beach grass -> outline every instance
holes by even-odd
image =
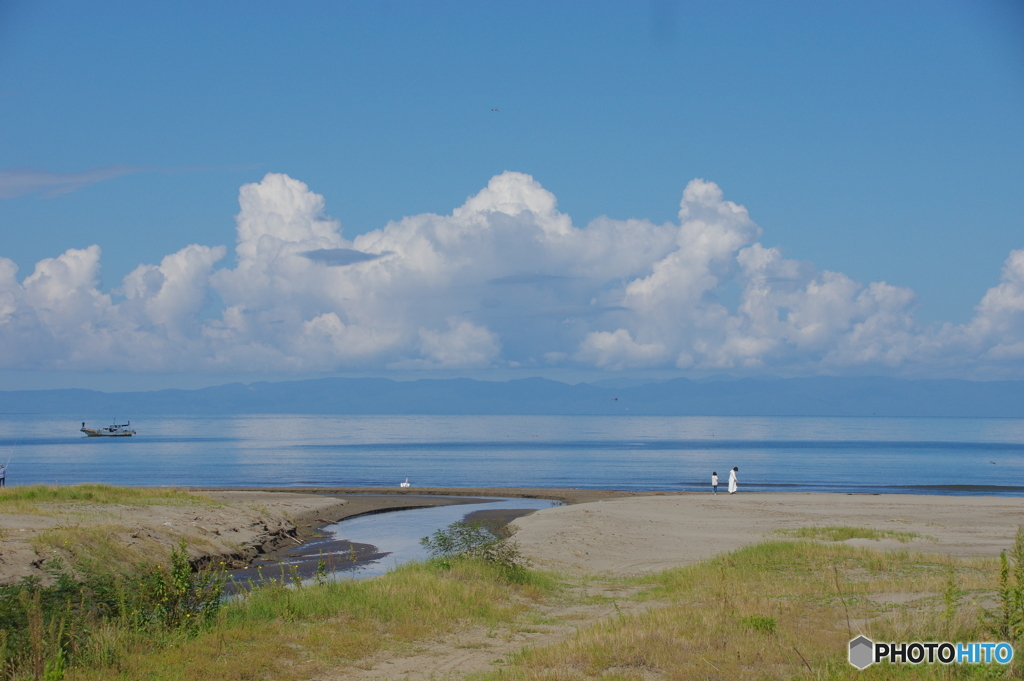
[[[164,562],[171,554],[171,544],[153,539],[146,532],[134,534],[131,526],[120,521],[125,506],[159,506],[209,508],[225,505],[207,496],[173,488],[147,487],[124,487],[101,484],[80,484],[65,486],[35,485],[0,488],[0,516],[35,516],[59,519],[48,529],[34,530],[25,536],[35,550],[43,555],[62,555],[72,566],[81,563],[114,573],[126,574],[141,562]],[[192,546],[204,549],[211,548],[214,544],[201,538],[189,537]],[[162,533],[173,539],[181,534],[169,528]],[[7,539],[11,535],[7,529],[0,528],[0,539]]]
[[[451,560],[445,568],[438,561],[406,564],[379,578],[358,581],[345,579],[295,587],[287,578],[255,589],[224,607],[209,628],[194,637],[171,631],[158,640],[108,631],[85,658],[89,663],[75,670],[75,678],[84,681],[117,678],[183,680],[301,679],[330,667],[356,664],[381,650],[407,647],[416,642],[472,625],[499,627],[512,625],[530,611],[531,605],[557,589],[554,579],[536,571],[522,583],[508,583],[498,568],[479,559]]]
[[[915,539],[926,539],[934,541],[934,538],[912,532],[904,532],[889,530],[880,530],[872,528],[844,526],[810,526],[806,527],[776,530],[773,534],[784,537],[810,539],[835,542],[840,542],[852,539],[865,539],[878,541],[885,539],[891,539],[903,543],[907,543]]]
[[[112,573],[123,574],[133,569],[137,563],[149,561],[163,562],[170,554],[170,546],[141,536],[128,545],[119,535],[128,529],[119,525],[89,525],[84,526],[63,526],[41,531],[31,538],[31,545],[40,555],[58,551],[66,557],[72,565],[81,564]]]
[[[100,484],[56,485],[43,485],[14,486],[0,488],[0,513],[55,516],[54,505],[68,504],[85,505],[160,505],[179,506],[192,505],[209,507],[224,505],[207,496],[175,488],[145,487],[125,487]]]
[[[904,550],[882,551],[834,542],[805,541],[788,538],[765,542],[692,565],[637,578],[566,577],[529,569],[510,581],[508,572],[480,558],[456,557],[406,564],[381,577],[358,581],[345,579],[300,585],[283,573],[278,581],[248,589],[219,609],[204,626],[189,628],[140,628],[114,618],[97,619],[86,636],[74,642],[67,678],[84,681],[114,679],[187,680],[299,679],[329,676],[350,668],[369,669],[381,653],[410,654],[450,634],[481,626],[499,637],[519,631],[540,631],[559,620],[551,612],[571,609],[585,600],[633,602],[630,615],[615,605],[615,615],[579,629],[562,640],[508,655],[492,670],[470,676],[476,681],[567,681],[577,679],[728,679],[833,680],[1019,678],[1022,667],[876,664],[861,672],[846,663],[848,641],[861,633],[876,641],[998,641],[991,612],[999,609],[1000,563],[998,557],[959,559]],[[54,633],[40,633],[49,660],[55,659]],[[1010,561],[1016,569],[1024,556],[1024,532]],[[605,595],[589,595],[603,586]]]
[[[582,630],[562,643],[526,650],[512,657],[507,667],[470,677],[478,681],[567,681],[573,679],[783,679],[787,680],[1005,678],[1009,670],[999,665],[947,668],[942,665],[874,665],[861,672],[847,663],[848,641],[861,633],[876,641],[992,641],[993,634],[983,621],[982,604],[994,605],[999,569],[996,559],[957,560],[902,551],[887,553],[844,545],[772,540],[698,564],[638,579],[637,583],[649,587],[642,597],[659,605],[642,614],[612,618]]]

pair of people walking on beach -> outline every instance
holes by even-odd
[[[729,473],[728,486],[728,490],[730,494],[736,493],[738,485],[738,479],[737,477],[738,467],[734,467]],[[711,482],[714,494],[717,494],[717,490],[719,483],[717,472],[712,472]]]

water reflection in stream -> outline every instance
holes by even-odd
[[[313,579],[321,560],[325,569],[334,578],[364,578],[380,575],[405,562],[426,559],[429,555],[420,544],[421,539],[471,514],[486,510],[489,515],[502,515],[500,511],[508,511],[512,516],[525,514],[511,511],[536,510],[557,506],[562,502],[543,499],[498,498],[477,503],[391,511],[355,517],[322,528],[324,537],[313,539],[285,554],[229,573],[235,584],[244,585],[251,580],[257,583],[266,579]]]
[[[560,503],[542,499],[503,498],[483,504],[448,506],[400,511],[357,517],[327,527],[323,530],[333,534],[339,539],[375,546],[385,557],[356,567],[353,575],[361,578],[383,574],[399,564],[413,560],[421,560],[429,557],[426,551],[420,544],[420,540],[478,510],[538,509],[549,508]]]

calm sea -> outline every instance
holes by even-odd
[[[725,479],[730,468],[738,465],[741,490],[1024,495],[1024,419],[975,419],[780,417],[407,416],[255,415],[132,419],[137,436],[129,438],[87,438],[78,431],[82,422],[54,416],[0,416],[0,464],[11,456],[7,484],[102,482],[123,485],[271,486],[395,486],[407,477],[413,486],[493,487],[564,487],[642,490],[707,490],[712,470]],[[89,427],[109,425],[93,421]]]

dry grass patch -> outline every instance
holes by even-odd
[[[0,514],[50,517],[58,519],[59,526],[31,534],[31,544],[37,552],[56,551],[72,563],[84,562],[122,573],[141,561],[165,561],[171,548],[142,535],[125,540],[131,531],[130,527],[117,523],[125,507],[142,506],[198,507],[205,508],[223,506],[223,503],[202,495],[171,488],[150,488],[120,487],[98,484],[84,484],[68,486],[35,485],[0,488]],[[212,542],[190,537],[190,543],[213,546]],[[172,541],[180,535],[173,532],[163,531]]]
[[[57,552],[68,559],[70,565],[86,564],[108,572],[121,574],[131,570],[139,562],[166,562],[172,548],[154,540],[141,536],[130,546],[118,535],[128,530],[122,525],[101,525],[85,527],[60,527],[41,531],[31,539],[31,544],[38,553]]]
[[[193,638],[172,641],[154,652],[152,644],[122,646],[114,664],[75,670],[75,678],[84,681],[121,678],[162,680],[279,679],[283,681],[309,677],[328,667],[355,665],[383,650],[407,647],[418,641],[435,638],[472,625],[506,626],[530,609],[530,604],[554,588],[552,582],[539,576],[524,584],[508,584],[494,566],[475,560],[455,560],[448,570],[431,563],[406,565],[380,578],[358,581],[345,580],[291,588],[279,584],[255,589],[243,599],[231,603],[220,613],[210,629]]]
[[[809,542],[773,541],[744,549],[715,559],[636,580],[649,588],[642,598],[670,601],[670,605],[633,616],[618,617],[587,628],[561,644],[524,651],[511,659],[510,666],[473,678],[495,680],[565,681],[572,679],[780,679],[1002,678],[1007,669],[1000,667],[948,670],[941,665],[903,666],[876,665],[861,673],[846,663],[847,641],[861,633],[875,640],[991,640],[992,634],[981,624],[979,602],[993,595],[998,587],[999,564],[995,559],[955,560],[905,552],[886,553],[844,545]],[[912,594],[916,598],[902,603],[881,603],[870,596],[879,594]]]
[[[42,555],[60,555],[68,565],[82,565],[94,571],[121,574],[127,574],[141,563],[167,563],[176,542],[186,540],[193,550],[215,552],[215,544],[207,539],[190,535],[186,537],[168,528],[163,529],[158,539],[148,531],[133,531],[131,527],[119,524],[91,524],[85,525],[74,523],[40,531],[31,537],[30,543],[35,551]]]

